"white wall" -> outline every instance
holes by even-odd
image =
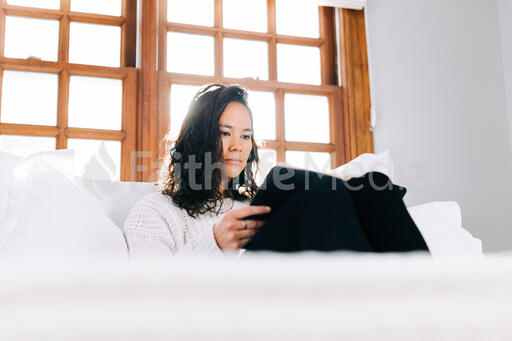
[[[507,104],[507,109],[509,122],[510,142],[512,147],[512,0],[498,0],[499,17],[501,38],[505,85]]]
[[[463,226],[483,241],[485,252],[512,248],[512,162],[505,94],[499,20],[497,0],[368,0],[367,13],[374,93],[374,104],[377,110],[377,126],[374,132],[375,152],[391,150],[396,166],[397,182],[407,187],[406,204],[411,205],[438,200],[455,200],[461,205]]]

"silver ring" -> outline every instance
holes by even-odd
[[[247,229],[247,222],[243,219],[242,218],[243,225],[243,229]]]

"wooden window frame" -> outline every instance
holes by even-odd
[[[165,51],[165,36],[169,25],[176,30],[185,29],[181,24],[166,24],[166,12],[158,0],[122,0],[122,17],[70,12],[70,0],[61,0],[61,8],[57,10],[38,9],[7,5],[6,0],[0,0],[0,74],[5,69],[59,74],[58,123],[55,127],[0,123],[0,134],[55,137],[57,149],[66,148],[68,138],[104,139],[122,141],[121,180],[142,181],[155,180],[151,175],[157,167],[163,148],[160,144],[169,127],[169,89],[172,81],[198,85],[210,82],[238,83],[255,90],[274,91],[282,100],[285,90],[298,93],[328,95],[331,114],[330,120],[331,140],[329,144],[316,144],[284,141],[284,107],[276,104],[276,141],[263,141],[261,147],[277,149],[278,159],[283,159],[285,150],[326,151],[331,153],[331,166],[338,166],[364,152],[373,152],[373,136],[369,128],[370,116],[370,104],[368,62],[365,34],[364,12],[356,10],[321,8],[319,15],[332,18],[335,10],[339,20],[336,26],[334,20],[321,20],[320,39],[305,38],[302,42],[321,45],[322,83],[318,86],[288,84],[277,81],[276,63],[269,63],[270,81],[230,79],[220,77],[222,66],[219,56],[223,49],[217,48],[214,77],[193,76],[189,78],[179,74],[168,74],[165,69],[165,58],[158,54],[159,49]],[[113,78],[123,80],[123,118],[121,131],[71,128],[67,127],[67,114],[69,79],[71,75]],[[58,62],[7,58],[3,57],[5,30],[5,15],[55,19],[60,21],[59,44]],[[121,26],[121,67],[117,68],[72,64],[68,62],[69,36],[69,21],[103,24],[115,24]],[[258,40],[273,41],[269,46],[269,58],[276,58],[276,42],[295,43],[304,38],[282,36],[271,33],[256,33],[220,28],[206,28],[209,34],[219,36],[216,41],[222,41],[220,35],[243,38],[247,34]],[[337,52],[333,34],[337,29],[339,37],[339,48],[341,63],[342,85],[337,85]],[[269,11],[269,32],[275,32],[275,11]],[[221,13],[221,0],[215,0],[216,21]],[[199,26],[191,29],[205,32],[205,27]]]
[[[11,135],[56,137],[56,149],[66,149],[68,138],[94,139],[121,141],[121,160],[120,179],[125,181],[130,180],[135,180],[135,153],[136,148],[137,82],[137,73],[135,68],[136,14],[136,0],[122,0],[122,12],[120,17],[106,15],[72,12],[70,8],[70,0],[61,0],[59,9],[38,9],[6,4],[6,0],[0,0],[0,76],[0,87],[4,71],[23,71],[58,74],[57,126],[47,126],[20,124],[0,123],[0,134]],[[112,130],[77,128],[68,127],[68,116],[69,82],[71,76],[83,76],[116,79],[122,80],[122,123],[121,130]],[[5,18],[10,15],[31,18],[59,20],[59,38],[58,61],[47,61],[31,59],[4,58]],[[76,22],[117,26],[121,27],[121,38],[120,67],[110,67],[76,64],[69,63],[69,31],[71,22]]]
[[[340,51],[343,99],[343,122],[346,161],[348,161],[363,153],[374,153],[373,134],[370,128],[371,99],[370,94],[370,86],[366,32],[365,16],[363,10],[337,9],[339,20]]]
[[[163,146],[158,142],[163,140],[169,129],[170,91],[171,84],[202,85],[206,83],[218,82],[228,84],[239,84],[252,90],[269,91],[274,92],[276,100],[276,141],[261,141],[260,147],[275,149],[278,161],[284,161],[286,151],[301,151],[326,152],[331,155],[331,167],[336,167],[346,162],[351,154],[347,146],[351,142],[346,139],[344,92],[337,84],[336,49],[336,40],[335,9],[327,7],[319,7],[320,29],[320,38],[312,38],[278,35],[276,31],[275,0],[267,0],[267,15],[268,33],[252,32],[222,28],[222,0],[214,0],[214,23],[213,27],[167,22],[166,0],[148,0],[141,3],[142,9],[141,25],[142,29],[141,60],[143,79],[140,85],[143,98],[139,122],[143,127],[138,145],[139,150],[149,151],[146,158],[139,162],[140,169],[139,180],[153,180],[151,172],[162,156]],[[327,96],[329,103],[329,119],[330,139],[329,143],[294,142],[285,140],[284,93],[310,94]],[[215,37],[215,69],[214,76],[205,76],[171,73],[166,71],[167,35],[169,31],[184,33],[201,34]],[[269,80],[242,79],[223,77],[223,37],[244,39],[268,42]],[[321,85],[285,83],[277,80],[277,57],[276,48],[278,43],[284,43],[319,47],[321,62]],[[147,70],[155,75],[147,74]],[[160,51],[157,55],[153,51]]]

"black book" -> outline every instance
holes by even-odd
[[[302,190],[308,187],[314,179],[328,175],[318,173],[313,171],[280,166],[274,166],[267,175],[264,181],[252,199],[249,205],[262,205],[271,207],[271,212],[260,215],[249,216],[245,219],[265,220],[269,220],[272,215],[298,190]]]
[[[318,183],[320,179],[327,177],[331,179],[329,182],[335,184],[334,188],[341,186],[340,182],[347,182],[350,186],[359,187],[362,177],[356,177],[349,180],[344,180],[330,175],[309,170],[295,168],[283,166],[275,166],[270,170],[261,186],[251,200],[250,205],[263,205],[272,207],[271,212],[266,214],[250,216],[245,219],[265,220],[269,220],[286,201],[297,191],[307,190]],[[393,189],[402,199],[408,190],[404,187],[395,185],[391,183]],[[379,184],[379,186],[385,186],[385,184]],[[347,188],[349,192],[353,191]],[[371,172],[376,174],[379,172]]]

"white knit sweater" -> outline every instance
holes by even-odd
[[[149,194],[141,198],[131,210],[124,224],[123,230],[131,257],[162,257],[187,254],[194,255],[221,256],[226,255],[217,245],[213,232],[213,226],[222,219],[225,214],[232,209],[241,208],[249,204],[249,199],[241,202],[230,199],[223,200],[221,212],[217,215],[212,212],[206,213],[197,218],[190,217],[185,209],[177,207],[169,196],[157,192]]]

